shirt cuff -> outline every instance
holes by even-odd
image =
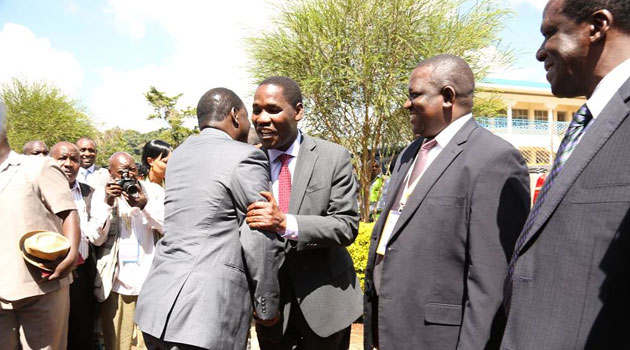
[[[285,232],[281,233],[281,237],[291,240],[297,241],[298,239],[298,224],[296,219],[294,215],[286,214],[286,227]]]

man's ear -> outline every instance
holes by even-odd
[[[441,92],[440,92],[443,98],[443,108],[452,108],[453,105],[455,101],[456,94],[455,89],[451,86],[446,86],[442,88]]]
[[[238,112],[236,108],[237,107],[232,107],[231,111],[230,112],[230,117],[235,128],[239,128]]]
[[[300,102],[296,104],[295,109],[297,111],[296,115],[294,119],[297,121],[301,120],[303,118],[304,112],[304,108],[302,102]]]
[[[593,12],[589,18],[590,26],[590,41],[593,43],[605,38],[606,34],[610,30],[614,20],[612,13],[609,10],[603,9]]]

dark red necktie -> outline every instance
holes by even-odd
[[[281,163],[281,167],[280,172],[278,178],[278,205],[280,209],[283,213],[287,213],[289,208],[290,199],[291,191],[291,175],[290,170],[288,165],[289,161],[292,156],[288,154],[282,154],[277,158]]]

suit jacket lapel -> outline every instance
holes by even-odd
[[[592,121],[593,124],[588,127],[582,138],[565,164],[563,168],[554,181],[544,202],[542,203],[531,229],[533,233],[537,232],[549,218],[566,194],[570,188],[584,169],[623,121],[627,118],[630,110],[625,101],[630,95],[630,80],[628,80],[614,96],[596,120]],[[529,234],[528,242],[535,236],[535,234]]]
[[[398,196],[397,195],[403,185],[403,181],[414,160],[417,153],[421,146],[423,139],[420,138],[413,141],[403,152],[398,158],[398,162],[395,166],[399,169],[395,170],[387,187],[387,200],[384,208],[373,229],[372,236],[374,237],[380,238],[388,215],[392,208]],[[370,247],[371,253],[376,250],[376,244],[372,244]]]
[[[453,138],[440,153],[425,171],[417,185],[408,200],[403,211],[400,216],[394,228],[390,241],[391,243],[400,233],[401,229],[412,216],[420,205],[424,200],[430,190],[456,158],[461,153],[462,149],[461,145],[467,141],[472,131],[479,125],[472,119],[465,123],[459,131],[455,134]]]
[[[309,136],[302,134],[302,140],[299,151],[291,188],[291,195],[288,212],[292,214],[297,214],[299,211],[304,198],[306,189],[309,183],[313,173],[313,169],[318,157],[317,153],[315,152],[316,144]]]

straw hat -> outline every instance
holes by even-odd
[[[21,238],[19,244],[23,257],[27,262],[41,269],[48,271],[53,271],[56,266],[64,259],[70,249],[70,242],[66,237],[58,233],[49,231],[36,230],[24,234]]]

